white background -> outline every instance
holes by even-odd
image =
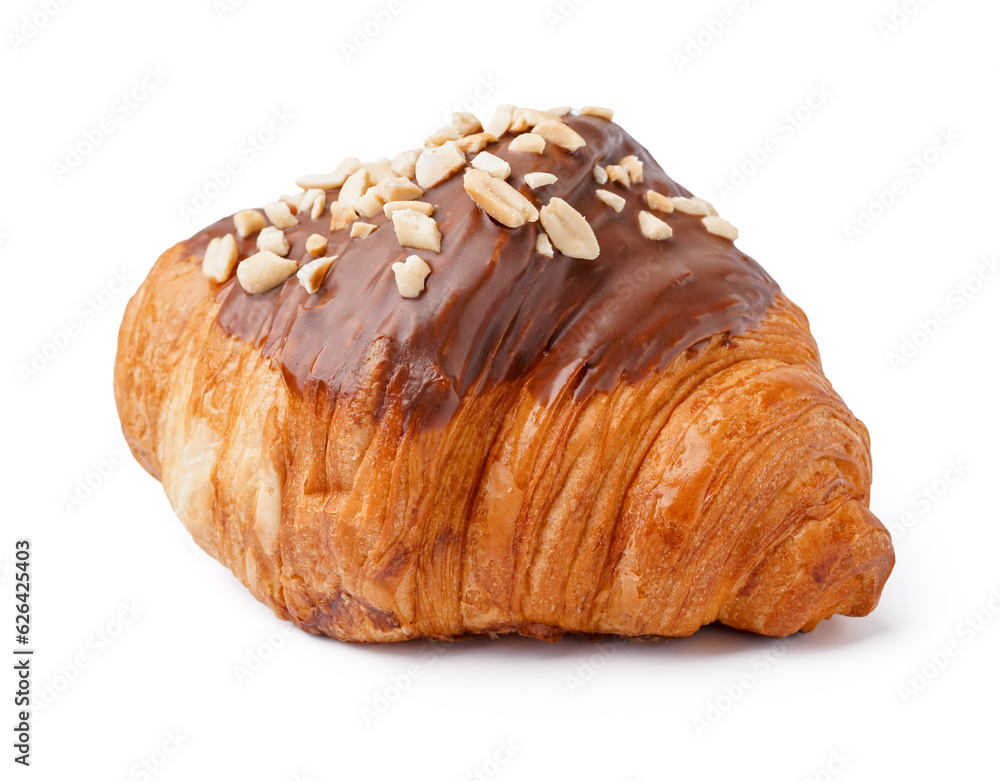
[[[4,518],[0,552],[0,654],[13,649],[13,548],[18,537],[32,540],[34,685],[32,768],[10,771],[16,707],[2,696],[3,778],[309,779],[370,778],[846,779],[995,777],[1000,617],[997,505],[997,277],[1000,143],[998,5],[987,1],[666,3],[589,0],[489,4],[406,0],[350,3],[183,0],[167,3],[8,1],[0,25],[0,263],[4,276]],[[872,508],[894,532],[898,563],[876,611],[865,619],[836,618],[790,644],[711,627],[688,639],[644,645],[515,639],[371,648],[309,636],[276,619],[223,568],[194,547],[157,485],[131,458],[119,431],[111,383],[117,329],[127,300],[161,251],[217,218],[292,190],[295,176],[332,167],[347,154],[370,158],[412,147],[462,103],[486,118],[503,102],[532,106],[605,104],[675,179],[711,201],[741,230],[740,246],[761,262],[810,316],[829,377],[872,434],[875,470]],[[246,139],[263,136],[274,111],[294,116],[250,160]],[[213,193],[210,176],[232,160],[240,172]],[[206,190],[213,196],[187,220],[181,210]],[[4,661],[3,692],[13,691],[15,676]]]

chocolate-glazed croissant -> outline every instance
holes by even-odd
[[[734,247],[735,229],[663,173],[649,154],[600,109],[576,115],[501,108],[485,130],[466,114],[431,138],[426,149],[298,180],[305,192],[219,222],[164,253],[127,307],[119,338],[114,387],[123,430],[136,459],[157,479],[198,544],[233,571],[258,599],[305,630],[346,640],[385,641],[508,632],[553,639],[567,632],[684,636],[713,621],[775,637],[806,630],[835,614],[862,616],[874,609],[895,560],[889,534],[868,508],[871,467],[868,434],[824,377],[806,317],[755,262]]]

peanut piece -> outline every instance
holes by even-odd
[[[217,283],[225,282],[230,276],[238,260],[238,248],[234,237],[231,233],[224,236],[213,238],[207,246],[202,265],[202,269],[205,276]]]
[[[409,255],[404,262],[396,262],[391,265],[394,274],[397,288],[403,298],[417,298],[425,288],[426,277],[431,273],[431,268],[423,259],[416,255]]]
[[[262,230],[258,236],[257,243],[257,247],[259,251],[267,251],[282,257],[288,254],[290,247],[284,232],[274,227],[267,227]]]
[[[544,151],[545,145],[545,139],[541,136],[535,133],[524,133],[513,138],[508,147],[509,151],[519,153],[535,153],[540,154]]]
[[[441,234],[434,219],[415,210],[407,209],[401,209],[392,211],[392,222],[399,242],[401,246],[432,251],[436,253],[440,252],[441,246]]]
[[[282,201],[270,202],[264,206],[265,213],[274,226],[278,228],[284,228],[293,227],[299,224],[298,219],[292,214],[288,204]]]
[[[241,210],[235,214],[233,218],[235,227],[238,234],[241,238],[246,238],[251,235],[260,231],[266,226],[266,221],[263,215],[257,210]]]
[[[317,258],[326,251],[328,244],[328,240],[320,234],[311,234],[306,241],[306,250],[313,258]]]
[[[317,292],[323,283],[330,269],[339,256],[332,256],[319,258],[308,263],[303,266],[297,271],[296,275],[303,288],[310,294]]]
[[[671,238],[673,234],[672,228],[666,223],[648,211],[642,210],[639,214],[639,222],[641,231],[646,238],[653,240],[666,240]]]
[[[542,208],[540,216],[542,225],[556,249],[569,257],[592,260],[599,256],[600,248],[595,234],[584,216],[561,198],[552,198],[547,205]]]
[[[253,295],[267,292],[280,285],[296,273],[298,266],[295,261],[280,257],[273,253],[265,250],[252,255],[237,266],[237,277],[240,284],[247,293]]]
[[[532,222],[538,219],[538,211],[532,203],[508,183],[477,169],[470,169],[465,172],[464,183],[465,190],[486,213],[498,222],[510,228],[516,228],[528,222]]]
[[[424,150],[416,162],[415,173],[417,184],[426,191],[441,182],[449,178],[457,171],[464,167],[466,163],[465,155],[453,140],[444,143],[440,146]]]

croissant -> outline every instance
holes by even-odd
[[[890,535],[868,508],[871,473],[869,434],[826,380],[806,317],[759,265],[735,247],[736,228],[670,178],[605,109],[539,111],[501,106],[485,129],[470,114],[459,114],[420,149],[366,163],[348,157],[334,172],[301,177],[297,194],[217,222],[162,254],[127,307],[119,335],[113,387],[124,434],[138,463],[161,482],[172,507],[198,544],[237,576],[256,598],[306,631],[353,642],[511,633],[553,640],[567,633],[686,637],[712,621],[773,637],[809,630],[832,615],[863,616],[875,608],[895,560]]]

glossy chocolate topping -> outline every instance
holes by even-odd
[[[578,398],[664,369],[681,352],[716,334],[738,335],[759,325],[779,288],[760,266],[725,239],[708,233],[698,216],[654,213],[673,227],[673,239],[650,241],[640,231],[638,217],[648,188],[669,196],[691,194],[667,177],[646,150],[615,123],[589,116],[566,116],[565,121],[587,140],[586,145],[572,154],[548,143],[543,154],[508,152],[511,134],[486,148],[511,163],[509,183],[540,207],[553,197],[563,198],[584,215],[596,233],[602,251],[594,261],[536,254],[539,221],[511,230],[490,219],[464,191],[462,171],[425,193],[443,237],[441,254],[400,247],[391,223],[381,212],[369,220],[379,228],[366,239],[350,239],[348,229],[331,233],[329,212],[285,231],[293,259],[306,263],[305,240],[314,232],[329,238],[328,255],[339,255],[319,292],[309,295],[294,277],[268,293],[248,296],[234,278],[220,287],[218,324],[232,336],[255,345],[280,366],[293,391],[324,387],[332,396],[353,392],[375,339],[388,344],[388,358],[380,370],[388,394],[397,394],[411,426],[445,425],[462,398],[497,383],[524,383],[543,404],[568,389]],[[419,254],[433,268],[418,299],[403,299],[397,290],[391,264]],[[643,183],[597,185],[592,175],[593,166],[612,164],[632,153],[644,163]],[[210,238],[233,232],[233,221],[226,217],[185,243],[200,258]],[[532,191],[522,177],[533,170],[556,174],[558,182]],[[627,203],[619,214],[594,195],[599,186],[621,195]],[[256,251],[254,236],[239,242],[241,259]]]

